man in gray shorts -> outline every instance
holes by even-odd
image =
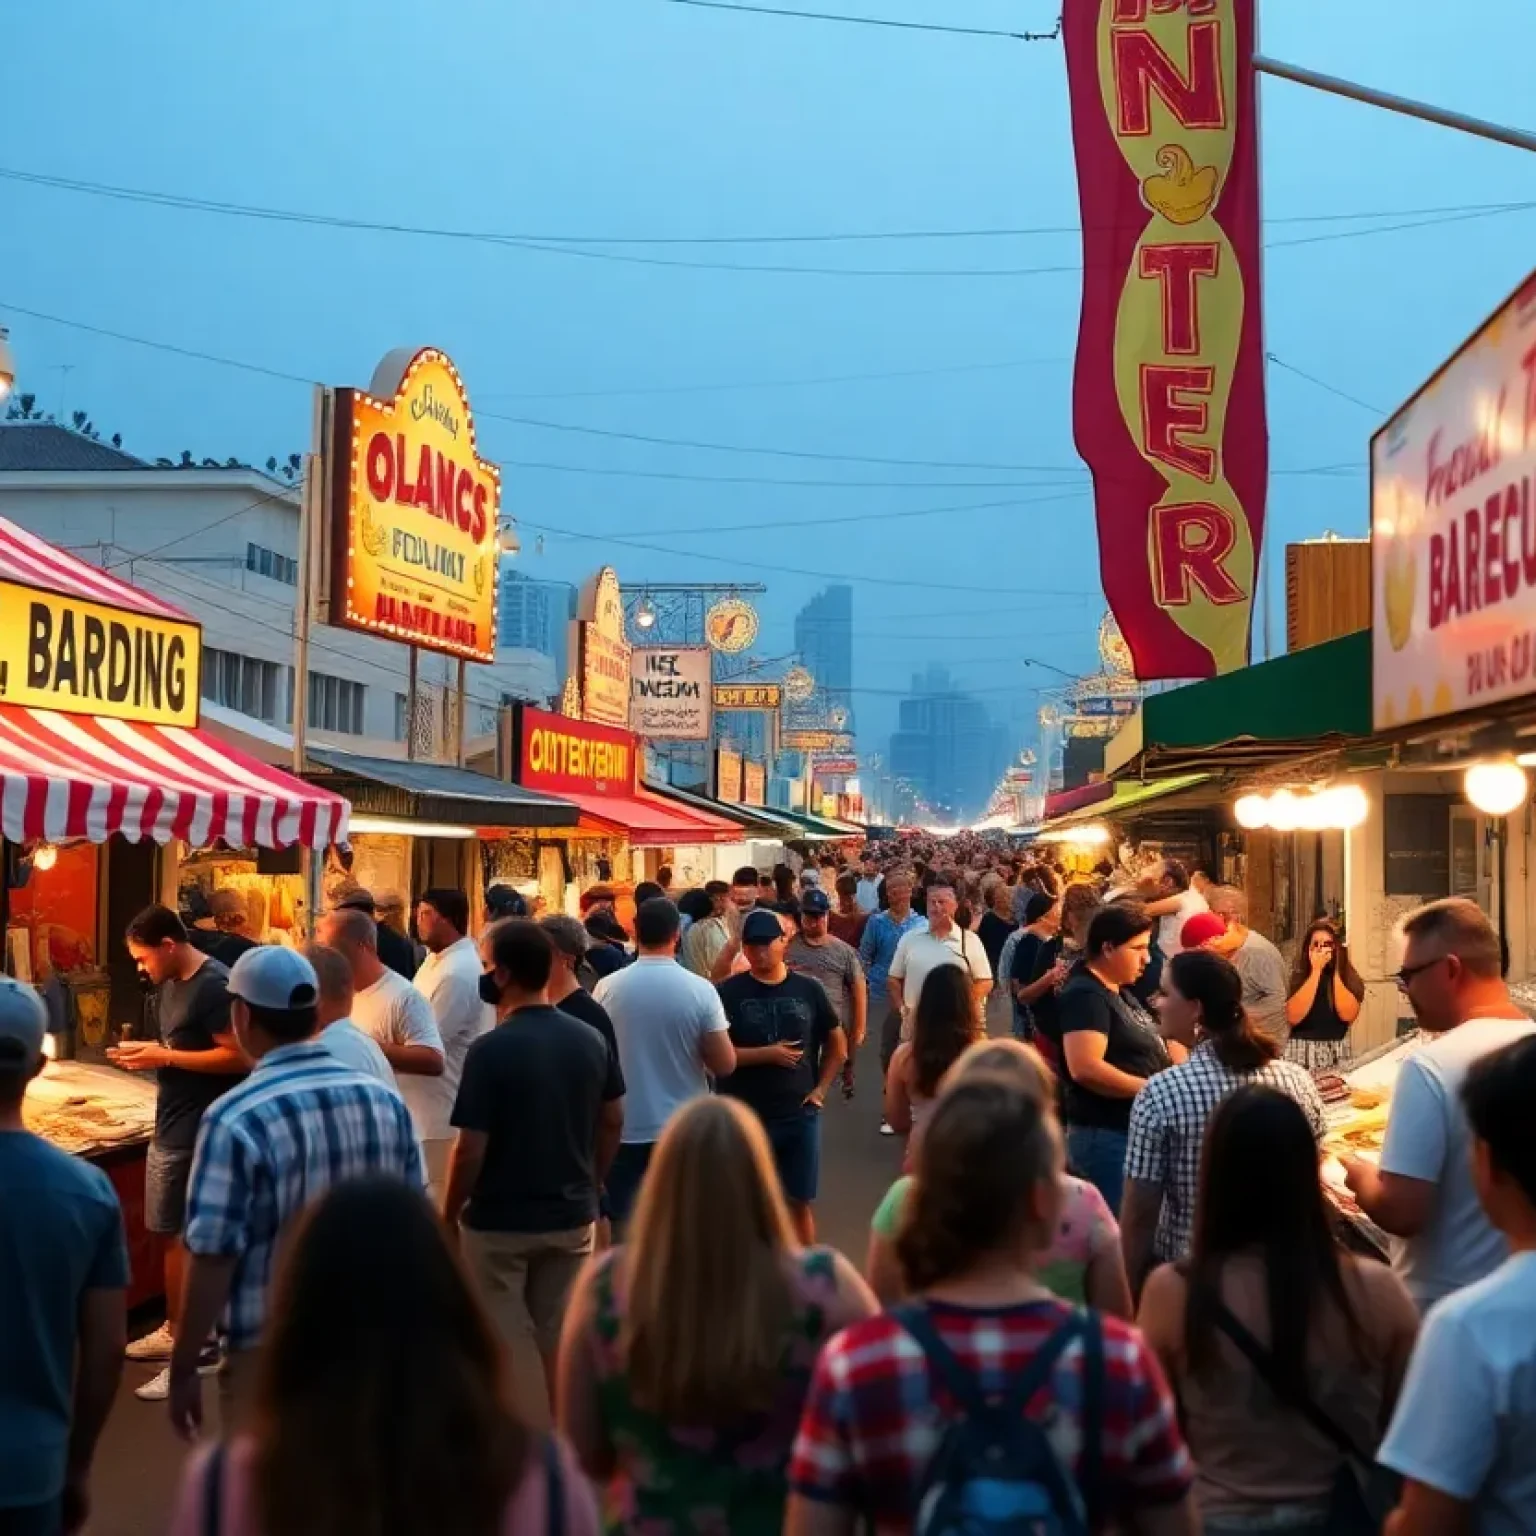
[[[128,1346],[127,1357],[140,1362],[169,1360],[183,1300],[187,1254],[180,1240],[185,1218],[186,1195],[198,1129],[204,1110],[244,1076],[249,1067],[236,1042],[229,1016],[228,969],[192,946],[178,914],[159,904],[145,909],[128,925],[127,949],[143,974],[158,990],[159,1041],[125,1041],[108,1053],[114,1064],[128,1071],[156,1071],[158,1082],[155,1129],[146,1160],[145,1228],[168,1239],[165,1254],[166,1325]],[[163,1370],[135,1391],[146,1402],[166,1399],[169,1373]],[[216,1351],[210,1346],[210,1366],[217,1363]]]

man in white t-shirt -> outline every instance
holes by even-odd
[[[315,972],[319,988],[317,1010],[319,1030],[314,1038],[345,1066],[377,1081],[399,1095],[395,1074],[377,1042],[350,1019],[355,992],[349,963],[337,949],[320,943],[305,945],[303,953]]]
[[[316,930],[318,940],[343,955],[354,982],[351,1021],[377,1044],[393,1072],[395,1083],[411,1115],[434,1195],[443,1187],[452,1139],[451,1116],[453,1096],[444,1086],[445,1050],[430,1003],[410,982],[382,961],[377,950],[377,925],[364,911],[339,908],[319,919]]]
[[[1420,908],[1403,922],[1406,949],[1397,979],[1429,1041],[1403,1062],[1396,1080],[1379,1168],[1360,1156],[1345,1160],[1347,1179],[1360,1207],[1377,1225],[1395,1238],[1393,1264],[1420,1310],[1492,1273],[1508,1256],[1508,1243],[1489,1221],[1478,1199],[1472,1173],[1472,1136],[1460,1093],[1471,1066],[1490,1052],[1536,1032],[1536,1024],[1514,1003],[1503,980],[1500,938],[1473,902],[1455,897]]]
[[[937,882],[928,888],[926,910],[927,928],[914,930],[902,936],[890,965],[887,984],[893,1008],[902,1015],[901,1039],[910,1039],[912,1015],[928,975],[942,965],[955,965],[968,969],[979,1020],[993,981],[990,963],[981,940],[956,923],[957,897],[953,887]]]
[[[1164,958],[1171,958],[1182,951],[1182,930],[1189,917],[1210,910],[1205,896],[1191,888],[1188,872],[1180,860],[1158,859],[1144,872],[1138,884],[1138,892],[1144,902],[1146,913],[1157,921],[1157,946]]]
[[[1395,1536],[1441,1536],[1474,1531],[1494,1536],[1521,1536],[1536,1529],[1536,1275],[1536,1137],[1532,1134],[1531,1107],[1536,1101],[1536,1040],[1528,1036],[1479,1059],[1469,1070],[1460,1098],[1472,1132],[1474,1178],[1483,1210],[1512,1252],[1495,1271],[1437,1304],[1424,1323],[1379,1461],[1406,1479],[1400,1505],[1391,1529]]]
[[[625,1089],[625,1110],[621,1145],[606,1178],[607,1207],[616,1228],[628,1220],[655,1143],[668,1119],[679,1106],[709,1091],[708,1074],[720,1079],[734,1072],[736,1057],[725,1012],[716,988],[675,961],[680,925],[679,910],[666,898],[651,898],[637,908],[634,929],[638,952],[632,964],[602,979],[592,993],[612,1022]]]

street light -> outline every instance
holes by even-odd
[[[10,392],[14,384],[16,371],[12,352],[9,342],[9,331],[5,328],[0,326],[0,400],[4,399]]]
[[[502,554],[516,557],[521,551],[521,543],[514,520],[510,518],[499,519],[497,529],[498,546]]]
[[[633,616],[635,625],[641,630],[649,630],[655,626],[658,617],[656,609],[648,595],[644,595],[636,606]]]

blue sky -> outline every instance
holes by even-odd
[[[304,387],[145,349],[16,314],[15,306],[336,383],[365,383],[381,353],[406,342],[441,344],[459,363],[517,516],[550,531],[528,574],[576,580],[604,561],[628,580],[765,580],[765,649],[786,650],[794,611],[822,582],[745,563],[835,574],[855,581],[858,683],[862,729],[888,730],[896,693],[929,660],[943,661],[1025,731],[1040,681],[1019,658],[1086,666],[1100,609],[1092,507],[1070,438],[1070,375],[1079,297],[1075,272],[973,275],[1077,264],[1077,234],[838,243],[590,246],[591,255],[217,217],[0,181],[0,323],[10,323],[24,378],[50,408],[84,408],[135,452],[264,458],[304,447],[309,405]],[[653,0],[530,0],[427,6],[390,0],[125,6],[86,0],[67,8],[7,6],[0,20],[9,102],[3,168],[375,221],[543,236],[707,236],[1074,227],[1076,198],[1061,47],[714,12]],[[1385,411],[1396,405],[1534,264],[1536,210],[1342,240],[1370,223],[1317,218],[1536,200],[1533,157],[1270,80],[1262,84],[1267,239],[1266,276],[1267,347],[1284,360]],[[1522,49],[1528,5],[1480,0],[1474,29],[1424,0],[1267,0],[1261,44],[1271,55],[1518,124],[1530,98]],[[1353,463],[1359,474],[1276,476],[1271,486],[1272,547],[1302,536],[1367,529],[1366,443],[1378,417],[1283,371],[1270,372],[1270,431],[1277,470]],[[1049,27],[1054,0],[842,0],[815,7],[990,27]],[[832,455],[1029,467],[1000,473],[666,447],[494,420],[486,412],[611,431]],[[955,271],[971,275],[846,276],[657,265],[612,256],[684,263]],[[1047,496],[1051,502],[918,517],[891,514]],[[896,372],[918,376],[815,383],[842,375]],[[591,535],[662,545],[642,551]]]

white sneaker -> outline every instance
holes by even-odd
[[[879,1128],[879,1134],[883,1136],[893,1136],[897,1134],[894,1129],[887,1120],[882,1119]]]
[[[160,1402],[168,1400],[170,1375],[169,1369],[167,1366],[146,1382],[134,1389],[134,1394],[139,1400],[149,1402]]]
[[[138,1361],[153,1361],[168,1360],[172,1354],[174,1340],[168,1324],[163,1324],[151,1333],[129,1343],[125,1351],[126,1359]]]

